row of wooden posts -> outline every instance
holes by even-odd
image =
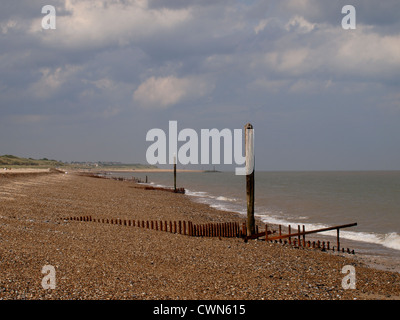
[[[66,218],[63,220],[97,222],[102,223],[137,227],[168,232],[197,237],[243,237],[246,229],[245,224],[241,225],[236,222],[217,223],[195,224],[190,221],[171,221],[149,220],[137,220],[98,218],[92,218],[92,216],[80,216],[78,217],[72,217]]]
[[[213,223],[194,224],[192,221],[171,221],[149,220],[140,220],[97,218],[92,218],[92,216],[80,216],[78,217],[70,217],[63,220],[74,221],[85,221],[119,225],[149,229],[196,237],[214,237],[237,238],[243,238],[246,242],[250,239],[261,239],[267,242],[293,245],[294,247],[298,247],[320,249],[323,251],[332,250],[345,252],[345,248],[340,248],[339,236],[337,239],[336,247],[331,245],[329,241],[306,241],[305,235],[308,234],[343,228],[355,225],[356,224],[338,226],[310,231],[305,231],[304,224],[302,231],[298,228],[297,233],[291,233],[291,225],[288,226],[288,234],[282,234],[282,225],[277,226],[279,227],[278,235],[273,236],[277,231],[268,230],[268,224],[265,225],[265,231],[259,233],[258,226],[256,226],[256,233],[247,237],[247,227],[245,222],[241,224],[237,222]],[[348,247],[346,253],[354,253]]]

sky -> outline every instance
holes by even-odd
[[[200,133],[200,129],[242,129],[247,122],[253,124],[255,135],[256,170],[400,170],[400,2],[396,0],[375,1],[369,0],[324,1],[310,0],[249,1],[227,0],[135,0],[95,1],[91,0],[25,1],[2,0],[0,6],[0,155],[11,154],[23,157],[46,158],[64,161],[115,161],[127,163],[147,163],[146,151],[152,142],[146,141],[147,131],[158,127],[168,133],[169,121],[177,121],[178,129],[191,128]],[[56,10],[56,30],[42,28],[42,8],[52,4]],[[342,8],[352,4],[356,10],[356,29],[342,29]],[[218,169],[224,170],[230,166],[219,165]],[[189,165],[181,168],[197,168]]]

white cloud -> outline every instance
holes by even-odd
[[[287,25],[287,34],[271,44],[268,51],[259,55],[251,64],[253,68],[261,67],[265,70],[271,70],[282,78],[305,77],[321,77],[327,79],[333,78],[337,80],[345,78],[358,81],[387,80],[395,78],[400,68],[400,35],[381,35],[375,32],[369,27],[358,24],[357,29],[350,32],[337,27],[319,24],[318,29],[314,29],[314,24],[310,24],[298,17],[295,20],[291,19]],[[295,26],[294,33],[290,30]]]
[[[312,23],[306,20],[304,17],[296,15],[292,18],[289,21],[285,26],[286,31],[294,31],[300,33],[306,33],[310,32],[315,29],[316,25],[315,23]]]
[[[70,65],[66,65],[68,66],[58,67],[53,69],[48,67],[40,69],[41,77],[38,81],[34,82],[30,87],[30,91],[32,92],[33,96],[40,98],[47,98],[53,95],[59,91],[66,82],[74,79],[78,71],[81,70],[81,67]]]
[[[259,24],[254,28],[254,32],[257,34],[261,31],[266,27],[268,23],[268,19],[264,19],[260,20]]]
[[[122,45],[126,45],[132,41],[160,32],[173,29],[190,18],[190,9],[184,9],[172,10],[167,8],[153,9],[148,9],[148,0],[131,0],[120,2],[105,3],[96,1],[66,0],[65,8],[69,15],[57,16],[57,29],[49,32],[41,29],[41,20],[35,19],[32,23],[30,30],[31,33],[39,37],[42,41],[51,46],[58,47],[93,47],[113,44]]]
[[[192,99],[199,98],[208,94],[212,91],[213,85],[208,82],[204,79],[197,77],[193,77],[179,78],[171,76],[167,77],[150,77],[137,88],[133,95],[133,99],[139,106],[147,108],[162,109],[170,107],[180,102]]]

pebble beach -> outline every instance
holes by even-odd
[[[375,269],[361,262],[355,255],[324,252],[310,248],[302,248],[256,240],[251,240],[246,243],[241,238],[196,237],[136,227],[87,221],[72,221],[66,218],[77,216],[90,216],[95,219],[182,220],[198,223],[225,222],[245,222],[238,214],[219,211],[204,204],[192,202],[188,196],[156,190],[145,190],[134,182],[94,178],[75,172],[45,172],[1,174],[0,182],[0,299],[89,300],[196,300],[200,299],[217,300],[400,300],[400,273]],[[44,289],[42,285],[42,268],[47,265],[54,266],[56,285],[54,289]],[[341,282],[345,276],[342,272],[343,266],[354,266],[356,274],[356,289],[344,289]]]

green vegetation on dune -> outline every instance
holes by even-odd
[[[12,155],[2,155],[4,156],[0,156],[0,166],[9,166],[13,167],[17,166],[30,167],[58,167],[64,165],[62,162],[54,160],[50,160],[46,158],[41,159],[23,158]]]
[[[108,170],[115,169],[144,169],[157,168],[156,166],[143,164],[126,164],[118,162],[77,162],[65,163],[61,161],[54,160],[50,160],[46,158],[38,159],[27,158],[23,158],[12,155],[4,155],[0,157],[0,167],[16,168],[20,167],[27,168],[54,168],[59,167],[75,169],[104,169]]]

